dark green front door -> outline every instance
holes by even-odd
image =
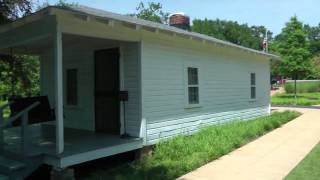
[[[118,98],[120,86],[119,67],[119,57],[120,57],[118,48],[109,49],[101,50],[95,52],[95,131],[100,132],[111,134],[118,135],[120,134],[120,103]]]

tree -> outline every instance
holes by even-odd
[[[265,26],[252,26],[250,27],[246,24],[240,24],[235,21],[229,21],[217,19],[215,20],[210,20],[206,19],[202,20],[196,18],[193,22],[192,31],[196,32],[217,38],[223,40],[231,42],[239,45],[258,50],[262,50],[262,40],[265,34],[266,30]],[[268,31],[269,38],[272,38],[272,33]]]
[[[142,2],[140,2],[140,3],[136,9],[138,13],[132,14],[129,15],[135,17],[142,19],[160,23],[166,24],[168,20],[169,16],[169,13],[165,12],[162,10],[163,8],[162,4],[153,2],[149,2],[147,6]]]
[[[30,14],[32,11],[32,5],[31,0],[0,0],[0,24],[4,24],[15,20],[22,15],[23,16]]]
[[[276,44],[276,49],[281,55],[283,60],[281,66],[281,71],[284,76],[291,77],[295,80],[295,99],[296,97],[296,81],[299,77],[303,77],[309,73],[311,69],[311,54],[309,50],[310,45],[308,41],[306,32],[304,31],[304,27],[302,23],[298,20],[296,16],[293,16],[290,20],[282,30],[281,34],[276,38],[278,42]]]
[[[310,43],[310,50],[313,56],[316,56],[320,54],[320,23],[319,25],[314,27],[307,25],[304,26],[304,28],[307,34],[308,39]]]
[[[28,96],[29,95],[38,94],[39,90],[39,61],[36,57],[20,55],[9,54],[9,55],[0,54],[0,90],[0,94],[11,92],[12,94],[16,94]],[[15,20],[21,16],[29,15],[32,11],[32,5],[31,1],[25,0],[0,0],[0,25],[3,24],[8,23]]]
[[[62,7],[67,7],[78,6],[78,4],[76,3],[70,2],[72,3],[67,2],[67,0],[60,0],[54,4],[52,5]],[[50,6],[49,2],[45,2],[41,4],[38,4],[37,9],[38,10],[45,8],[49,6]]]
[[[0,90],[0,95],[6,94],[8,95],[10,94],[14,96],[18,95],[19,96],[27,96],[38,95],[40,91],[39,85],[40,81],[40,64],[39,60],[36,56],[16,55],[0,55],[0,76],[1,74],[0,83],[1,81]]]

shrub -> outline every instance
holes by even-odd
[[[320,82],[316,81],[318,82],[297,82],[297,93],[305,93],[320,92]],[[288,93],[294,93],[294,83],[293,83],[289,82],[291,83],[286,83],[284,87],[287,94]]]

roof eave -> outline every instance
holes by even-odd
[[[154,28],[156,32],[160,30],[164,31],[168,31],[182,35],[189,36],[191,39],[194,38],[202,39],[204,41],[208,41],[230,47],[239,48],[240,50],[244,50],[252,53],[264,56],[267,56],[274,59],[281,60],[278,56],[249,48],[221,40],[217,39],[213,37],[198,33],[194,32],[191,32],[184,30],[171,26],[163,24],[145,20],[127,16],[92,8],[83,6],[79,6],[67,8],[63,8],[54,6],[51,7],[55,8],[64,9],[64,10],[76,12],[88,15],[96,16],[102,18],[110,19],[118,21],[127,22],[125,23],[134,24],[143,27]],[[102,14],[106,15],[107,16],[102,16]]]
[[[14,28],[16,24],[22,24],[28,22],[27,19],[29,17],[35,17],[40,18],[47,15],[51,15],[55,13],[54,9],[57,9],[75,13],[79,13],[83,15],[92,16],[109,20],[124,22],[129,24],[138,26],[142,27],[153,28],[155,32],[159,32],[159,30],[174,33],[181,35],[187,36],[191,39],[199,39],[205,42],[209,42],[220,45],[232,48],[236,48],[242,51],[246,51],[250,53],[268,57],[275,60],[280,60],[280,57],[275,55],[245,47],[225,41],[217,39],[213,37],[198,33],[194,32],[191,32],[174,27],[171,26],[145,20],[118,14],[92,8],[80,6],[82,8],[64,7],[53,6],[49,6],[45,8],[26,17],[24,17],[4,26],[0,26],[0,33],[8,29]]]

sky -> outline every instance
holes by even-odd
[[[320,23],[320,13],[319,9],[320,5],[320,0],[155,0],[153,1],[162,3],[164,11],[170,13],[183,12],[190,16],[193,19],[202,19],[206,18],[211,19],[217,19],[238,21],[240,23],[246,23],[249,25],[263,25],[275,34],[280,33],[285,24],[292,16],[296,15],[301,22],[315,26]],[[66,0],[69,2],[74,2],[80,5],[84,5],[105,10],[122,14],[134,13],[137,6],[141,0]],[[53,5],[57,0],[34,0],[38,3],[48,2]],[[142,0],[144,2],[149,2],[153,0]]]

